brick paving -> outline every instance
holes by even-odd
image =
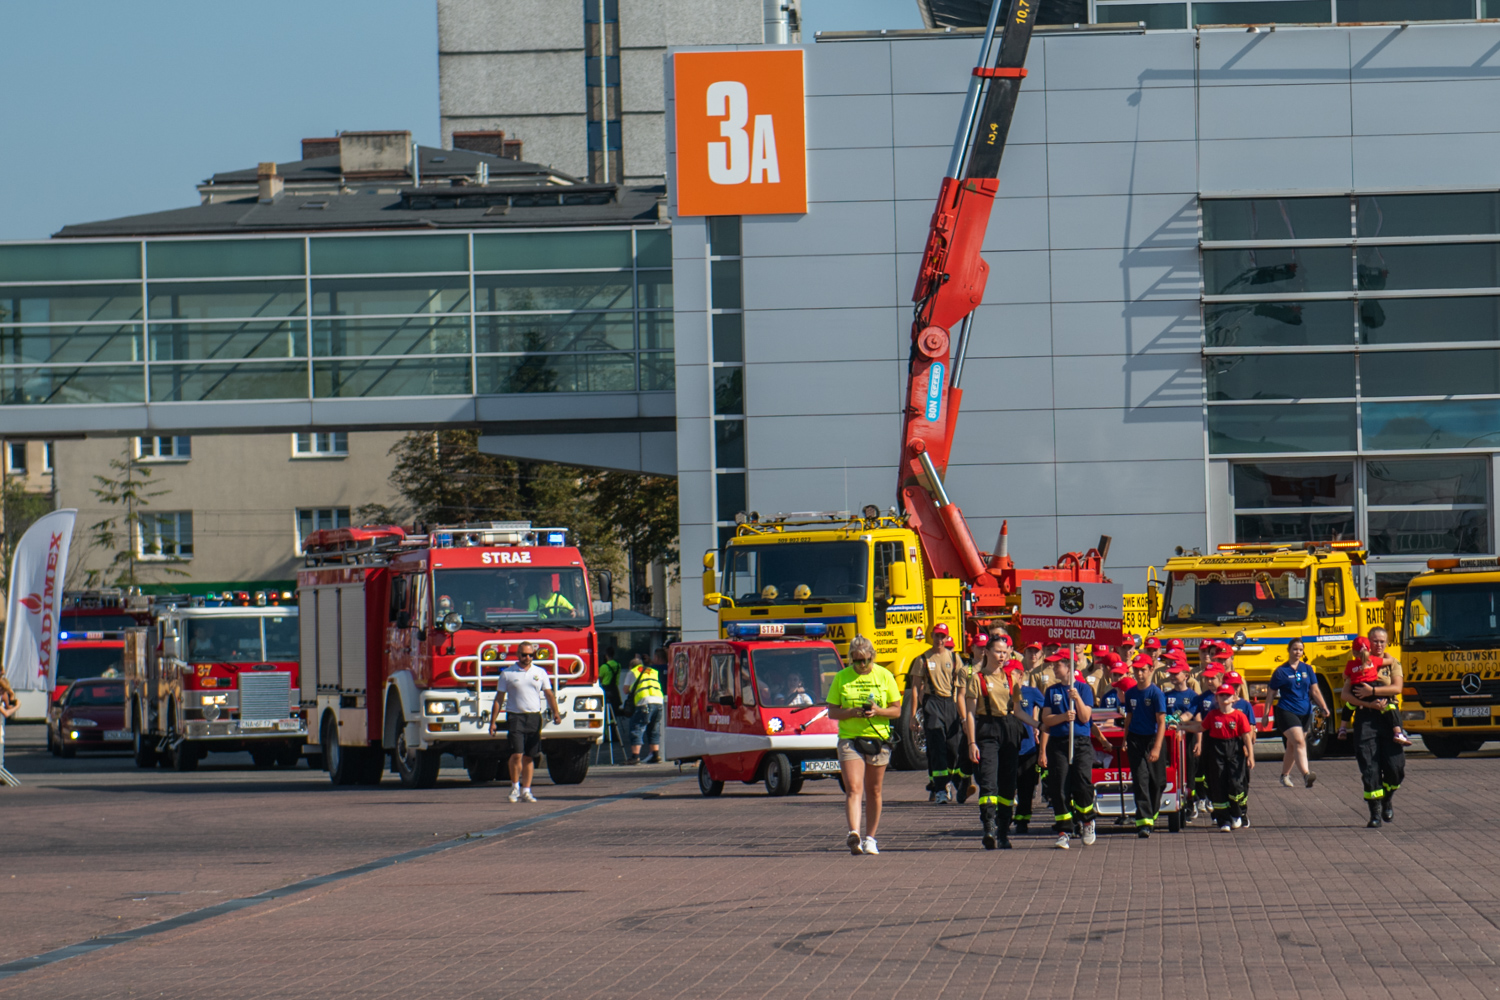
[[[842,845],[841,798],[833,782],[810,782],[802,795],[773,801],[757,787],[733,786],[720,799],[702,799],[691,779],[546,823],[0,981],[0,998],[419,996],[434,998],[1009,997],[1321,996],[1407,999],[1493,996],[1500,977],[1500,863],[1495,852],[1500,758],[1482,755],[1447,761],[1412,754],[1395,826],[1367,832],[1352,761],[1324,761],[1315,790],[1275,786],[1276,765],[1265,746],[1251,796],[1253,827],[1227,836],[1199,826],[1142,842],[1108,828],[1095,847],[1056,852],[1044,833],[1018,839],[1011,853],[979,849],[975,808],[928,806],[919,775],[892,774],[879,858],[851,857]],[[289,788],[182,789],[212,776],[160,776],[176,790],[111,792],[108,782],[52,791],[81,817],[97,814],[119,845],[95,855],[78,839],[58,851],[45,841],[14,862],[21,878],[54,880],[87,867],[89,882],[123,886],[142,873],[244,895],[266,887],[284,872],[330,871],[422,843],[423,832],[490,827],[522,813],[490,789],[453,787],[413,794],[393,787],[317,794]],[[575,790],[537,785],[546,808],[661,781],[662,769],[606,769]],[[0,904],[0,938],[7,944],[33,921],[57,931],[51,892],[11,892]],[[46,825],[25,817],[39,806],[5,797],[5,817],[40,835]],[[170,824],[152,821],[147,805],[171,798]],[[246,800],[226,818],[212,819],[215,806],[237,797]],[[227,860],[240,856],[271,864],[233,872]],[[158,845],[146,833],[164,824],[178,831]]]

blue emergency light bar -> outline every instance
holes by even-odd
[[[548,546],[565,546],[567,542],[567,537],[565,532],[549,532],[546,537]]]
[[[765,622],[735,622],[726,625],[725,630],[728,638],[735,639],[798,637],[819,638],[827,633],[827,625],[819,622],[793,623],[788,624]]]

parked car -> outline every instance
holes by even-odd
[[[130,750],[132,745],[131,733],[124,726],[124,683],[122,679],[87,678],[73,681],[64,694],[49,710],[47,740],[49,749],[57,756],[72,757],[79,750]]]

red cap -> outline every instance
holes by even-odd
[[[1038,642],[1032,642],[1025,645],[1024,649],[1029,650],[1033,649],[1040,650],[1044,648],[1042,643]]]
[[[944,634],[942,637],[944,647],[948,649],[954,649],[954,644],[952,638]]]
[[[1243,679],[1238,672],[1230,671],[1225,674],[1224,679],[1225,683],[1237,686],[1243,683]]]
[[[1214,663],[1207,666],[1203,671],[1203,676],[1208,677],[1216,677],[1226,673],[1222,665]]]
[[[1008,672],[1022,672],[1024,669],[1024,665],[1018,660],[1013,659],[1006,662],[1004,669]]]
[[[1095,657],[1102,657],[1111,651],[1109,646],[1102,644],[1097,644],[1092,647],[1092,652]]]
[[[1059,662],[1068,661],[1072,658],[1069,653],[1065,651],[1059,651],[1045,657],[1045,662]]]
[[[1128,690],[1136,686],[1135,679],[1125,674],[1114,681],[1112,686],[1117,687],[1123,690]]]
[[[1124,661],[1118,654],[1112,651],[1108,651],[1100,656],[1098,658],[1112,666],[1120,664]]]
[[[1144,642],[1144,648],[1148,650],[1156,650],[1161,648],[1161,641],[1155,637],[1149,637]]]
[[[1111,674],[1118,676],[1128,676],[1129,669],[1123,662],[1115,665],[1111,668]]]
[[[1162,654],[1163,658],[1171,661],[1186,664],[1187,660],[1187,653],[1183,650],[1177,649],[1175,650],[1168,650]]]
[[[933,626],[932,630],[932,634],[936,636],[949,636],[950,632],[948,625],[945,623],[940,622]]]
[[[1365,651],[1369,651],[1372,649],[1370,641],[1365,636],[1358,636],[1353,639],[1352,648],[1354,652]]]
[[[1236,689],[1230,684],[1226,683],[1218,687],[1215,691],[1216,694],[1221,695],[1233,695],[1236,693]]]
[[[1168,639],[1166,643],[1167,648],[1172,649],[1183,649],[1184,645],[1183,640],[1179,638],[1174,637]]]
[[[1154,666],[1153,660],[1149,656],[1143,655],[1138,655],[1131,660],[1130,667],[1133,669],[1142,668],[1149,669]]]
[[[983,648],[988,646],[990,640],[987,634],[981,633],[974,638],[973,645],[978,648]]]
[[[1233,659],[1234,654],[1231,650],[1225,649],[1221,647],[1217,647],[1212,655],[1212,659],[1227,661]]]
[[[1187,672],[1188,669],[1185,663],[1174,661],[1173,665],[1167,668],[1167,673],[1172,674],[1178,674]]]

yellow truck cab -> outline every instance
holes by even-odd
[[[1337,716],[1343,669],[1351,656],[1352,640],[1377,625],[1386,626],[1387,611],[1383,602],[1360,600],[1352,568],[1365,564],[1366,552],[1357,540],[1311,543],[1222,543],[1214,554],[1186,553],[1169,560],[1161,577],[1166,589],[1161,598],[1159,626],[1152,632],[1158,639],[1181,638],[1192,659],[1204,639],[1221,639],[1236,646],[1235,667],[1248,685],[1259,723],[1266,719],[1267,684],[1275,668],[1286,661],[1286,647],[1293,638],[1300,638],[1326,700]],[[1323,757],[1336,734],[1337,718],[1318,718],[1309,737],[1309,756]]]
[[[872,640],[878,663],[891,671],[904,689],[911,660],[930,647],[932,626],[946,622],[959,654],[963,644],[961,582],[955,579],[926,579],[917,533],[906,527],[905,518],[866,507],[861,516],[842,511],[780,515],[767,519],[747,515],[726,547],[721,575],[714,550],[704,554],[704,605],[717,610],[720,636],[732,622],[782,624],[825,623],[829,639],[847,664],[849,640],[860,634]],[[901,739],[895,748],[899,767],[926,768],[925,747]],[[911,732],[910,719],[904,718],[898,732]],[[908,698],[906,712],[915,710]],[[823,678],[825,691],[832,676]]]
[[[1455,757],[1464,750],[1477,750],[1488,740],[1500,740],[1500,717],[1495,714],[1500,698],[1500,561],[1493,557],[1429,559],[1429,571],[1409,580],[1404,598],[1404,629],[1401,658],[1404,671],[1403,725],[1409,733],[1420,734],[1426,747],[1438,757]]]

